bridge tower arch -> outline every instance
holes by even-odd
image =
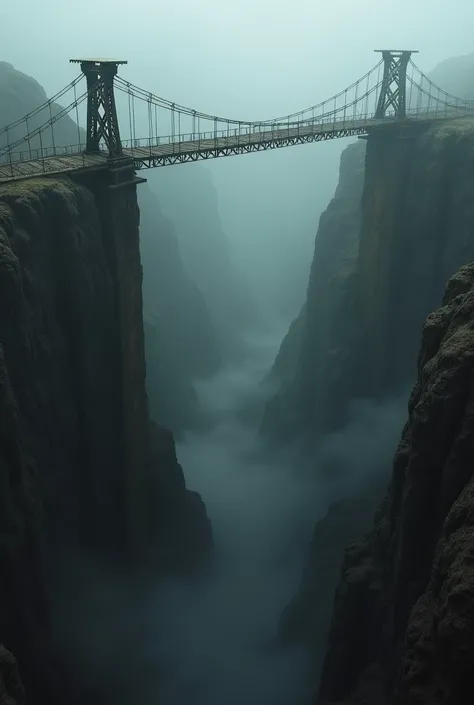
[[[128,63],[126,61],[107,59],[71,59],[70,63],[79,63],[86,78],[87,88],[87,106],[86,153],[95,153],[99,151],[102,139],[106,145],[111,159],[123,156],[114,92],[114,78],[118,71],[118,66]]]
[[[397,117],[403,120],[406,116],[406,97],[407,67],[412,54],[418,52],[411,50],[376,50],[376,54],[381,52],[384,64],[384,71],[380,94],[378,100],[375,114],[375,118],[382,118],[386,116],[388,110],[391,108]]]

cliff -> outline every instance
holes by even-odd
[[[0,642],[16,657],[29,702],[73,702],[73,693],[66,696],[61,667],[57,667],[50,613],[58,599],[71,597],[70,612],[62,615],[72,625],[84,599],[95,589],[93,571],[85,585],[78,577],[69,590],[64,571],[72,555],[120,567],[131,580],[137,562],[149,571],[194,574],[209,564],[212,542],[209,524],[199,496],[186,490],[170,434],[156,426],[149,432],[145,392],[145,372],[141,310],[141,270],[138,254],[138,210],[133,190],[120,196],[120,206],[100,187],[91,190],[66,178],[18,182],[0,189],[0,405],[2,409],[0,547],[1,594],[0,609]],[[138,664],[124,652],[116,667],[121,679],[133,679]],[[104,698],[111,683],[100,682],[99,691]],[[76,640],[72,626],[67,641]],[[81,692],[75,681],[75,698]]]
[[[472,470],[474,449],[472,432],[474,355],[474,268],[472,264],[462,268],[448,283],[442,307],[428,317],[424,326],[418,364],[418,377],[409,402],[409,415],[396,453],[388,496],[377,511],[372,531],[364,538],[347,549],[336,594],[328,650],[324,664],[318,701],[320,705],[363,702],[367,705],[445,705],[466,702],[472,689],[474,583],[472,569],[474,499]]]

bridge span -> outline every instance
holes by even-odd
[[[474,115],[474,102],[455,97],[433,83],[413,62],[412,51],[383,50],[381,59],[373,68],[347,88],[326,100],[295,113],[259,121],[238,120],[218,117],[165,100],[118,77],[119,66],[128,62],[102,59],[79,59],[81,74],[45,103],[18,120],[0,129],[0,182],[68,172],[78,173],[108,169],[122,161],[137,170],[247,153],[352,136],[363,136],[380,129],[410,129],[437,121]],[[75,118],[78,137],[77,144],[65,144],[61,137],[61,125]],[[59,104],[71,91],[74,99],[65,108]],[[85,108],[86,130],[80,128],[80,111]],[[85,77],[86,90],[78,95],[78,88]],[[123,121],[118,119],[124,110]]]

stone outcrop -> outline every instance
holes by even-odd
[[[19,674],[17,661],[11,653],[0,643],[0,702],[3,705],[25,705],[25,691]]]
[[[325,659],[318,702],[322,705],[337,703],[376,705],[453,705],[467,701],[472,692],[473,624],[474,587],[472,557],[474,503],[473,476],[474,447],[472,435],[474,354],[474,265],[466,265],[448,283],[442,308],[429,315],[424,326],[418,364],[418,377],[409,404],[409,415],[395,458],[389,493],[377,512],[372,531],[362,540],[347,549],[336,594],[328,651]]]

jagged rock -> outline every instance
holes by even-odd
[[[473,694],[471,666],[474,655],[474,574],[473,570],[474,504],[473,476],[474,458],[474,265],[466,265],[448,284],[443,306],[428,317],[423,330],[417,380],[409,404],[409,416],[396,454],[388,498],[379,509],[372,531],[358,546],[347,551],[335,600],[329,647],[324,664],[318,704],[341,703],[375,705],[456,705],[469,701]]]
[[[17,662],[13,655],[7,650],[3,644],[0,644],[0,705],[25,705],[25,691],[20,676]]]

